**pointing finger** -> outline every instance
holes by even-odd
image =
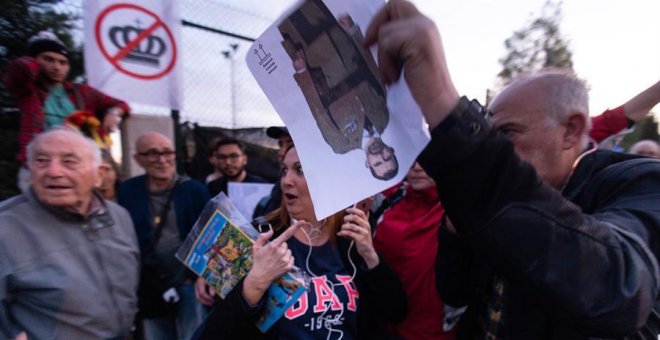
[[[298,222],[288,228],[279,236],[273,241],[273,246],[278,246],[283,243],[285,242],[294,235],[294,234],[298,229],[302,223]]]
[[[268,240],[272,237],[273,233],[273,230],[271,229],[270,228],[267,232],[261,233],[255,242],[254,247],[256,247],[258,249],[264,246]]]

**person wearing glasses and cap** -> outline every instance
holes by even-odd
[[[134,223],[140,249],[142,262],[140,287],[138,291],[139,317],[144,333],[144,339],[189,339],[204,317],[203,307],[195,300],[194,283],[196,276],[187,270],[174,256],[210,197],[206,188],[203,184],[187,177],[177,175],[175,169],[175,150],[169,138],[157,132],[148,132],[137,138],[134,158],[145,171],[145,175],[137,176],[126,181],[119,186],[118,203],[128,210]]]

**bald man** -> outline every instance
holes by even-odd
[[[660,333],[657,298],[660,293],[660,210],[660,162],[598,149],[589,140],[588,89],[584,82],[568,71],[546,70],[521,76],[496,95],[486,111],[479,103],[460,96],[448,69],[439,32],[431,20],[406,1],[390,0],[374,17],[365,37],[368,46],[377,42],[381,77],[387,85],[399,79],[406,81],[430,128],[431,142],[417,159],[425,171],[437,182],[442,204],[453,225],[441,224],[438,236],[441,243],[436,259],[436,287],[443,302],[452,306],[468,306],[458,325],[458,339],[530,339],[653,338]]]
[[[654,158],[660,158],[660,145],[655,140],[645,139],[647,140],[642,140],[636,143],[630,148],[629,153]]]
[[[148,132],[139,137],[136,144],[134,159],[145,170],[145,174],[129,179],[120,186],[118,193],[118,202],[128,210],[134,223],[140,248],[142,262],[141,283],[138,291],[139,301],[139,317],[142,323],[145,339],[189,339],[204,317],[203,307],[195,300],[194,287],[195,275],[188,271],[174,256],[210,197],[206,188],[203,184],[187,177],[177,175],[175,169],[175,150],[169,138],[157,132]]]
[[[93,189],[101,180],[100,174],[101,154],[96,143],[71,130],[55,129],[36,136],[27,146],[27,164],[30,169],[30,190],[0,203],[0,305],[0,339],[121,339],[127,337],[136,312],[136,288],[138,283],[139,263],[138,247],[131,219],[125,209],[112,202],[103,200]]]

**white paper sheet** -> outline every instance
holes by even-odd
[[[266,183],[231,182],[228,182],[228,195],[236,208],[239,210],[248,221],[252,219],[252,215],[260,199],[270,194],[274,184]]]
[[[418,155],[430,139],[426,123],[403,80],[384,89],[378,82],[379,78],[373,60],[371,68],[369,58],[375,58],[375,46],[369,51],[363,49],[361,40],[372,17],[385,3],[379,0],[352,1],[328,0],[310,0],[297,4],[279,19],[256,40],[246,58],[248,66],[259,84],[288,128],[298,151],[314,205],[316,217],[321,219],[392,186],[402,180]],[[387,151],[376,152],[387,148],[371,148],[377,155],[370,158],[376,174],[368,169],[366,149],[377,137],[393,149],[398,165],[398,172]],[[394,177],[382,176],[386,167]]]

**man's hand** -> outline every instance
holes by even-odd
[[[209,285],[208,285],[205,279],[201,277],[198,277],[195,283],[195,296],[198,301],[202,304],[206,306],[210,306],[214,304],[215,290]]]
[[[423,113],[431,129],[435,128],[451,111],[458,103],[459,97],[448,71],[443,48],[439,34],[435,25],[430,19],[421,14],[413,4],[403,0],[391,0],[376,14],[368,28],[365,39],[366,47],[378,42],[378,63],[382,79],[385,84],[390,84],[398,80],[403,69],[405,78],[413,96]]]
[[[108,109],[106,114],[102,123],[103,128],[106,132],[111,133],[117,131],[124,115],[125,111],[121,107],[118,106]]]

